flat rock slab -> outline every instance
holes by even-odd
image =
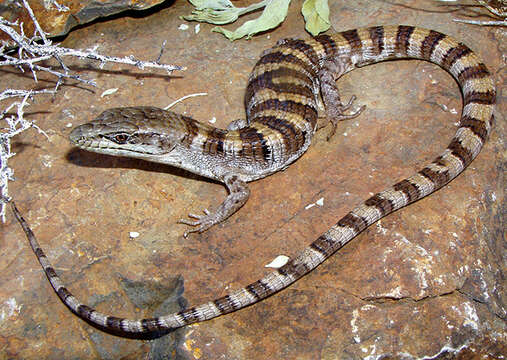
[[[251,198],[236,215],[207,232],[182,238],[186,226],[175,223],[187,213],[218,205],[226,194],[223,186],[166,166],[89,153],[73,148],[67,140],[71,127],[91,120],[108,107],[141,105],[164,106],[185,95],[205,92],[209,95],[190,98],[171,109],[206,122],[215,119],[215,125],[224,128],[230,121],[244,117],[243,99],[247,78],[260,53],[283,37],[307,38],[298,2],[292,4],[286,21],[276,29],[246,41],[231,42],[209,30],[214,26],[202,23],[197,34],[194,22],[182,31],[179,16],[192,12],[190,4],[182,1],[143,17],[118,17],[71,31],[62,46],[88,49],[96,45],[109,55],[155,60],[164,41],[168,40],[161,61],[188,68],[169,77],[164,72],[151,72],[121,65],[106,65],[104,69],[89,61],[70,61],[67,65],[81,76],[97,80],[95,90],[71,83],[61,88],[55,97],[37,97],[26,114],[48,133],[50,142],[35,131],[24,132],[14,145],[15,156],[10,163],[17,179],[9,190],[61,276],[78,298],[106,313],[133,318],[147,317],[208,301],[260,278],[268,270],[263,267],[280,255],[293,256],[364,199],[422,168],[445,148],[455,132],[462,105],[459,89],[452,77],[435,65],[415,60],[393,61],[357,69],[337,81],[345,99],[354,94],[368,107],[358,118],[341,122],[333,139],[326,141],[328,127],[318,132],[308,152],[284,171],[251,184]],[[496,126],[480,155],[462,175],[434,194],[391,215],[366,230],[321,266],[285,290],[256,305],[213,320],[180,329],[165,337],[151,341],[128,340],[109,335],[76,318],[58,299],[46,279],[18,224],[11,217],[3,227],[0,250],[0,358],[34,359],[161,359],[495,359],[506,354],[505,295],[505,113],[505,29],[490,27],[474,27],[453,22],[458,13],[446,13],[426,2],[413,0],[401,6],[381,1],[331,2],[331,21],[335,32],[369,25],[403,23],[435,29],[454,36],[481,55],[499,86]],[[13,71],[0,73],[2,83],[14,88],[33,88],[32,78]],[[38,86],[54,87],[54,79],[40,74]],[[117,92],[101,98],[103,91],[117,87]]]
[[[144,10],[164,2],[163,0],[146,0],[140,1],[122,0],[102,2],[94,0],[75,1],[67,0],[57,0],[58,4],[68,9],[60,11],[56,6],[49,1],[31,0],[28,2],[42,29],[50,36],[61,36],[66,34],[73,28],[79,25],[84,25],[97,19],[117,14],[129,10]],[[0,15],[9,21],[23,23],[25,34],[30,37],[34,32],[35,28],[27,10],[14,1],[9,1],[4,5],[0,6]],[[10,40],[6,33],[0,33],[0,40]]]

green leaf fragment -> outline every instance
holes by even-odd
[[[226,24],[234,21],[238,18],[240,9],[236,8],[229,0],[189,0],[196,8],[191,15],[181,16],[183,20],[205,22],[216,24]]]
[[[193,21],[206,22],[219,25],[231,23],[237,20],[239,16],[263,7],[270,1],[268,0],[264,0],[259,3],[253,4],[247,7],[241,8],[236,7],[228,0],[189,0],[196,8],[193,10],[191,15],[181,16],[182,19],[189,21]]]
[[[306,30],[314,36],[329,29],[330,28],[328,0],[305,0],[302,7],[302,13],[304,17],[305,21],[305,26]]]
[[[270,0],[262,2],[267,5],[260,16],[256,19],[245,22],[242,26],[233,31],[226,30],[218,27],[213,28],[212,31],[221,33],[226,36],[230,41],[235,40],[246,36],[247,39],[251,38],[254,34],[274,28],[283,22],[287,15],[289,5],[291,0]],[[260,4],[253,4],[258,5]]]

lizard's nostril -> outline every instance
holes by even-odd
[[[73,129],[69,135],[69,139],[72,144],[78,146],[80,146],[86,139],[90,134],[90,133],[93,129],[93,126],[88,123],[77,126]]]
[[[78,145],[79,143],[79,141],[82,137],[82,128],[83,127],[79,126],[75,128],[74,128],[69,135],[69,139],[74,145]]]

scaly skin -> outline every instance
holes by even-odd
[[[69,139],[77,146],[87,150],[118,156],[127,156],[173,165],[225,183],[231,194],[217,210],[184,222],[196,226],[195,231],[203,231],[237,211],[248,197],[247,182],[267,176],[286,167],[303,154],[311,143],[317,121],[317,97],[320,91],[326,108],[326,114],[334,129],[337,121],[359,115],[361,109],[354,113],[344,114],[350,105],[341,102],[335,82],[338,77],[354,68],[390,59],[411,58],[426,60],[439,65],[454,76],[462,90],[464,105],[458,130],[447,148],[434,161],[412,176],[371,197],[347,214],[325,233],[281,267],[255,282],[218,299],[168,315],[151,319],[131,320],[105,315],[81,303],[69,292],[55,272],[28,226],[12,203],[13,210],[49,280],[61,300],[78,316],[99,328],[127,337],[162,334],[185,325],[210,319],[256,303],[290,285],[311,271],[366,228],[388,214],[428,195],[440,188],[461,173],[479,153],[491,129],[496,92],[493,81],[481,60],[467,47],[448,36],[434,31],[408,26],[380,26],[321,36],[308,40],[283,40],[263,54],[250,75],[245,97],[247,120],[235,130],[217,129],[184,116],[150,107],[138,107],[107,110],[94,121],[73,130]]]

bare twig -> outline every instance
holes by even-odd
[[[500,0],[500,4],[495,4],[500,7],[498,7],[498,8],[483,0],[477,0],[480,4],[493,14],[501,18],[506,18],[507,16],[507,1],[503,0],[504,1]]]
[[[188,98],[199,96],[204,96],[209,95],[206,93],[196,93],[192,94],[186,95],[174,101],[162,109],[166,110],[170,109],[172,107],[176,104]]]
[[[457,22],[470,24],[484,26],[507,26],[507,20],[501,21],[485,21],[473,20],[457,19],[453,19],[454,22]]]
[[[65,12],[70,10],[67,6],[58,4],[55,0],[50,0],[50,2],[57,10],[57,11],[61,12]]]
[[[462,3],[457,0],[437,0],[443,3],[448,3],[448,5],[458,9],[465,8],[483,8],[489,11],[489,14],[485,14],[491,18],[497,18],[499,19],[483,21],[479,20],[457,19],[453,19],[453,21],[463,23],[484,26],[507,26],[507,0],[474,0],[476,4],[466,4]],[[483,16],[484,12],[473,11],[473,16]]]
[[[58,44],[53,44],[38,22],[27,0],[16,0],[17,4],[26,10],[34,24],[34,34],[30,37],[26,36],[23,27],[23,23],[12,22],[0,17],[0,31],[4,32],[17,47],[17,51],[8,51],[9,47],[6,43],[0,45],[0,66],[13,66],[22,72],[30,71],[35,82],[38,81],[37,72],[49,73],[57,78],[56,84],[53,89],[34,90],[13,89],[9,88],[0,91],[0,101],[11,100],[3,109],[0,108],[0,120],[7,124],[0,129],[0,216],[5,222],[5,201],[9,200],[8,183],[14,180],[13,171],[8,165],[8,160],[16,154],[11,152],[11,138],[30,128],[34,128],[44,135],[46,134],[32,122],[24,119],[24,110],[29,104],[29,100],[40,94],[55,94],[63,82],[68,78],[85,84],[89,86],[96,86],[94,79],[87,79],[73,73],[64,63],[64,59],[68,57],[98,61],[100,69],[107,63],[119,63],[135,66],[141,69],[149,68],[162,69],[169,73],[176,70],[185,70],[179,66],[160,63],[165,43],[162,47],[159,56],[155,61],[143,61],[133,56],[118,57],[101,54],[97,51],[97,46],[90,49],[80,50],[62,47]],[[68,11],[68,8],[59,4],[54,0],[48,0],[59,11]],[[58,67],[54,68],[41,63],[52,59],[57,62]],[[17,98],[22,100],[12,100]]]
[[[40,36],[44,43],[44,45],[51,45],[51,41],[48,40],[46,36],[47,34],[43,31],[34,14],[30,6],[29,5],[27,0],[23,0],[23,4],[25,8],[29,14],[30,17],[34,23],[35,28],[35,32],[34,37],[36,37],[38,32],[39,37]]]

